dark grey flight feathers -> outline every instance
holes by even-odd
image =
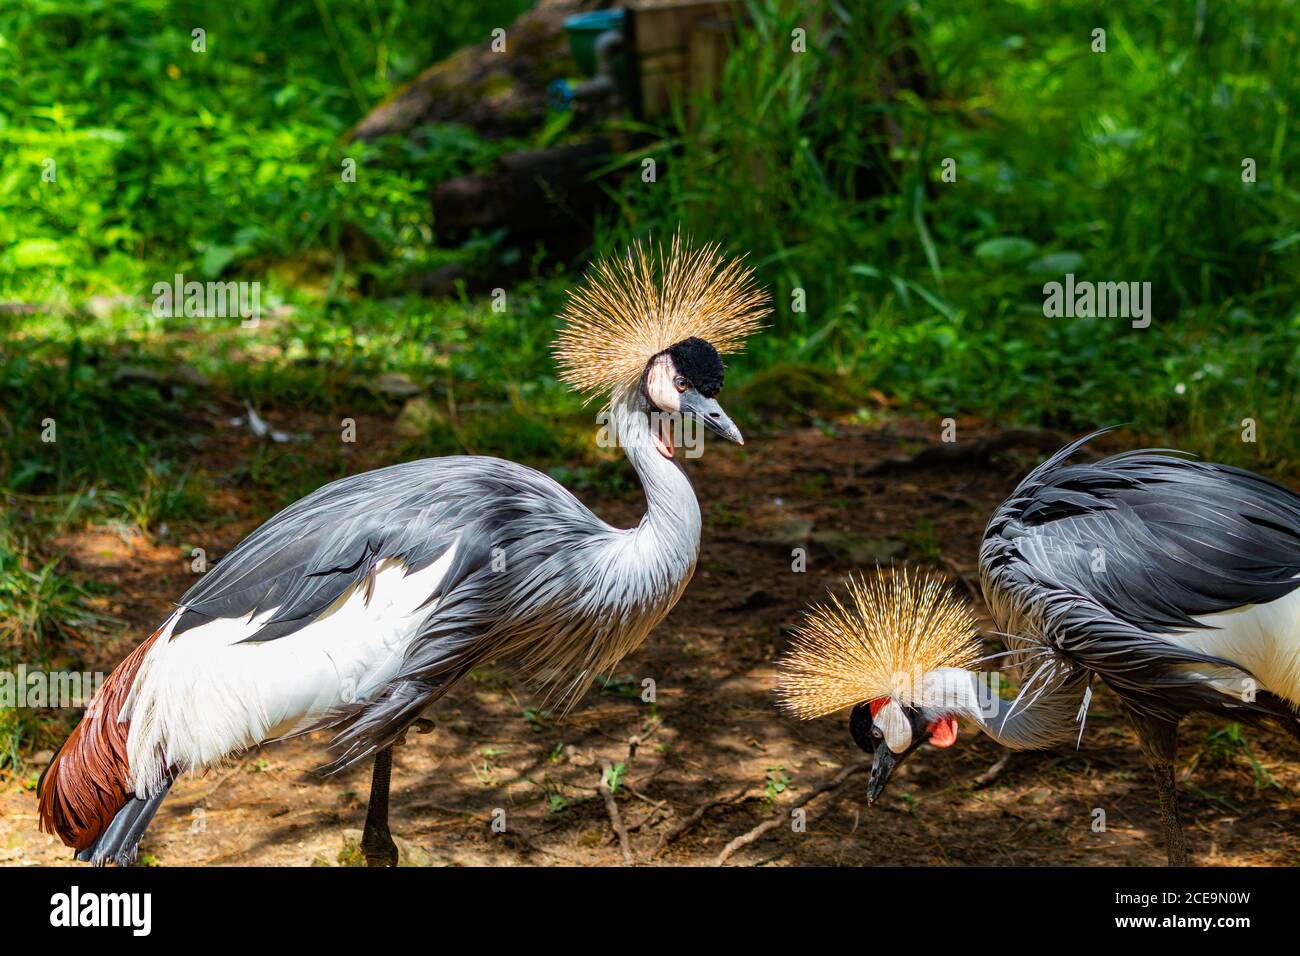
[[[1193,709],[1207,709],[1239,719],[1278,718],[1294,730],[1296,719],[1286,704],[1267,692],[1238,699],[1211,688],[1206,677],[1247,676],[1236,664],[1164,641],[1159,635],[1205,628],[1196,618],[1249,605],[1270,603],[1300,587],[1300,495],[1250,472],[1150,449],[1122,453],[1091,464],[1067,461],[1098,432],[1071,443],[1029,474],[989,521],[981,551],[981,573],[986,599],[1009,614],[1001,620],[1028,621],[1049,640],[1053,670],[1088,670],[1100,676],[1139,713],[1174,719]]]

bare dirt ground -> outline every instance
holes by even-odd
[[[848,767],[869,759],[852,745],[843,716],[805,724],[778,714],[771,695],[775,661],[803,607],[842,582],[848,571],[896,559],[931,565],[969,588],[984,519],[1037,457],[1031,449],[1012,449],[992,459],[867,475],[870,465],[936,439],[934,425],[896,419],[886,427],[811,428],[759,438],[743,448],[714,446],[689,467],[706,516],[701,562],[685,598],[640,650],[624,662],[611,686],[594,692],[562,723],[539,711],[533,696],[502,673],[478,672],[447,695],[432,734],[411,736],[395,757],[392,827],[409,862],[426,865],[617,865],[625,861],[600,784],[603,765],[625,768],[613,796],[635,863],[655,865],[712,865],[728,842],[770,818],[780,823],[730,857],[730,865],[1160,865],[1164,860],[1152,789],[1134,739],[1106,691],[1095,697],[1081,748],[1017,755],[984,787],[976,781],[1003,753],[969,728],[949,751],[923,749],[901,767],[881,804],[867,808],[865,772],[807,802],[805,832],[792,828],[790,807]],[[266,746],[174,787],[143,843],[144,861],[164,865],[337,865],[357,862],[344,833],[361,828],[369,786],[368,766],[325,780],[311,773],[326,757],[320,735]],[[1226,742],[1219,721],[1196,717],[1184,724],[1179,776],[1190,847],[1200,864],[1287,865],[1297,860],[1298,746],[1280,734],[1246,730],[1249,750]],[[148,633],[191,580],[181,548],[98,530],[62,542],[75,568],[118,587],[108,609]],[[38,829],[28,775],[0,789],[0,864],[63,865],[71,853]],[[230,548],[254,525],[246,491],[226,489],[214,553]],[[640,517],[639,491],[589,502],[605,519],[627,526]],[[238,455],[249,437],[215,436],[203,455]],[[962,441],[994,434],[977,422],[959,423]],[[109,667],[127,650],[125,643],[97,651]],[[807,549],[807,571],[792,571],[794,548]],[[655,704],[640,699],[645,679],[655,681]],[[1105,813],[1105,832],[1094,830],[1097,808]]]

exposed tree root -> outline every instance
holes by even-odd
[[[742,787],[727,797],[706,802],[698,807],[688,816],[676,824],[662,835],[659,841],[649,855],[648,859],[652,859],[670,844],[694,827],[704,816],[708,811],[717,807],[735,803],[746,795],[748,788]]]

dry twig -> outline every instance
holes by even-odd
[[[698,823],[709,810],[719,806],[728,805],[741,799],[747,792],[747,787],[742,787],[727,797],[706,802],[695,809],[691,814],[664,833],[648,857],[652,859],[668,845],[680,837]]]
[[[612,765],[606,761],[602,767],[602,772],[599,788],[612,826],[619,840],[624,865],[631,866],[635,864],[630,845],[630,838],[626,827],[622,821],[620,812],[612,790],[609,785],[609,779],[613,771]]]
[[[996,762],[972,780],[972,787],[977,789],[987,786],[998,778],[1007,766],[1013,751],[1007,749]]]
[[[756,841],[768,832],[783,824],[789,814],[823,794],[837,789],[853,776],[865,770],[869,770],[872,765],[872,760],[865,760],[845,767],[831,779],[821,784],[801,797],[788,807],[780,809],[773,817],[734,839],[727,844],[717,858],[716,865],[725,865],[728,859],[738,850]]]

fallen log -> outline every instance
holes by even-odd
[[[994,454],[1016,447],[1030,447],[1041,452],[1053,452],[1066,443],[1065,436],[1055,431],[1032,429],[1009,429],[989,437],[965,442],[944,442],[928,445],[912,456],[897,456],[882,460],[862,470],[861,475],[875,475],[926,468],[980,465],[987,464]]]
[[[606,5],[598,0],[541,0],[505,28],[505,52],[494,51],[490,35],[426,69],[416,78],[383,101],[353,127],[344,139],[365,141],[408,132],[423,124],[455,121],[488,138],[527,134],[542,125],[547,109],[547,91],[551,81],[573,71],[563,20],[576,13]]]
[[[505,227],[515,239],[536,236],[563,235],[566,230],[588,235],[595,211],[606,199],[604,183],[617,174],[607,171],[617,155],[610,140],[602,137],[575,144],[505,155],[487,173],[462,176],[436,185],[433,190],[434,222],[440,241],[461,239],[474,229],[484,230]]]

